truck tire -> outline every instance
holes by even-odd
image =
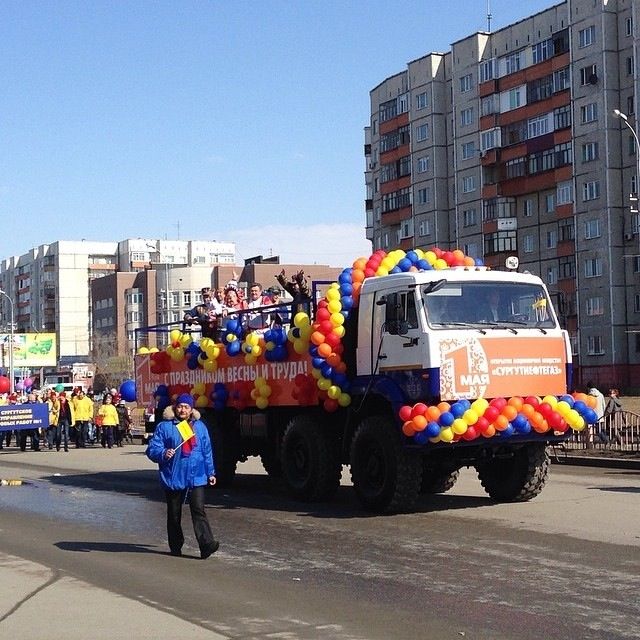
[[[429,464],[428,460],[424,458],[423,465],[423,470],[420,493],[425,494],[437,494],[444,493],[451,489],[457,481],[460,473],[460,469],[440,466]]]
[[[492,499],[501,502],[522,502],[530,500],[539,494],[547,481],[550,467],[550,458],[544,443],[533,443],[524,446],[514,452],[513,456],[508,458],[495,458],[476,466],[478,476],[485,491]]]
[[[281,463],[284,480],[289,492],[294,498],[306,501],[319,501],[326,500],[333,496],[339,487],[342,466],[339,459],[337,448],[332,441],[327,430],[310,416],[300,415],[292,418],[285,430],[282,442],[281,455]]]
[[[223,488],[231,486],[235,477],[238,458],[238,453],[235,439],[231,431],[216,424],[211,430],[212,441],[216,471],[217,486]]]
[[[381,513],[411,510],[419,494],[422,476],[422,459],[417,452],[403,448],[400,435],[392,420],[379,416],[373,416],[366,419],[359,425],[352,441],[350,454],[352,482],[359,500],[366,510]]]
[[[260,454],[261,461],[264,468],[269,477],[273,479],[281,479],[283,474],[282,469],[282,465],[275,452],[271,449],[265,450]]]

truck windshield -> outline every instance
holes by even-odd
[[[449,328],[474,326],[485,327],[513,327],[552,328],[557,327],[550,300],[541,286],[533,284],[494,282],[482,282],[464,283],[448,282],[439,289],[431,292],[423,291],[425,308],[429,324],[435,328]]]

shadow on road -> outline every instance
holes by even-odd
[[[282,483],[271,478],[265,474],[237,474],[231,487],[207,489],[207,506],[225,510],[245,508],[291,513],[314,518],[335,518],[339,519],[385,517],[364,511],[357,500],[352,487],[342,485],[330,502],[309,503],[297,501],[288,496]],[[156,469],[132,471],[114,471],[56,476],[52,475],[44,478],[53,485],[80,488],[144,498],[151,501],[164,502],[164,493],[160,485]],[[412,513],[424,513],[486,507],[495,504],[489,497],[483,497],[440,494],[421,496]]]
[[[54,543],[54,546],[64,551],[85,552],[97,551],[100,552],[125,553],[148,553],[164,555],[170,555],[165,551],[160,551],[155,548],[148,545],[122,543],[116,542],[100,542],[79,540],[77,541],[62,541]]]

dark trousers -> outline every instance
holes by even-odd
[[[58,449],[59,451],[62,443],[66,452],[68,450],[69,432],[69,422],[64,421],[54,426],[54,440],[57,451]]]
[[[173,490],[165,489],[167,508],[167,525],[168,539],[170,550],[174,553],[180,552],[184,542],[184,537],[181,522],[183,504],[187,496],[187,490]],[[214,540],[204,507],[204,486],[199,486],[188,490],[188,499],[195,536],[201,551],[211,544]]]
[[[19,444],[21,451],[26,451],[27,436],[31,438],[31,449],[35,451],[39,451],[39,435],[37,429],[23,429],[18,432],[18,436]]]
[[[108,448],[112,448],[114,440],[114,434],[113,432],[115,427],[111,425],[103,425],[101,428],[101,443],[102,447],[108,446]]]
[[[82,421],[76,421],[76,447],[82,448],[86,447],[88,439],[88,421],[80,420]]]

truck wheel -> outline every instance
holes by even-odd
[[[216,470],[217,486],[222,488],[231,486],[235,477],[238,455],[237,449],[233,435],[229,430],[219,426],[214,426],[211,430],[215,464]]]
[[[460,473],[460,469],[453,469],[441,466],[432,466],[425,457],[423,464],[423,472],[420,493],[425,494],[436,494],[445,493],[453,487],[458,479]]]
[[[530,500],[539,494],[543,488],[548,477],[550,466],[550,459],[544,443],[532,443],[524,446],[515,451],[512,457],[506,458],[495,458],[476,466],[480,481],[487,494],[493,499],[500,502],[522,502]]]
[[[270,450],[264,450],[260,455],[261,461],[264,468],[269,477],[273,479],[280,479],[282,476],[282,466],[274,450],[268,449]]]
[[[282,471],[287,488],[294,497],[306,501],[321,501],[329,498],[338,490],[341,473],[341,466],[337,451],[324,427],[308,416],[300,415],[293,418],[286,427],[282,442],[281,457]]]
[[[376,512],[393,512],[410,510],[418,497],[422,475],[422,461],[420,455],[413,451],[403,448],[399,432],[391,420],[378,416],[373,416],[364,420],[358,428],[352,442],[350,455],[352,480],[357,496],[365,509]]]

